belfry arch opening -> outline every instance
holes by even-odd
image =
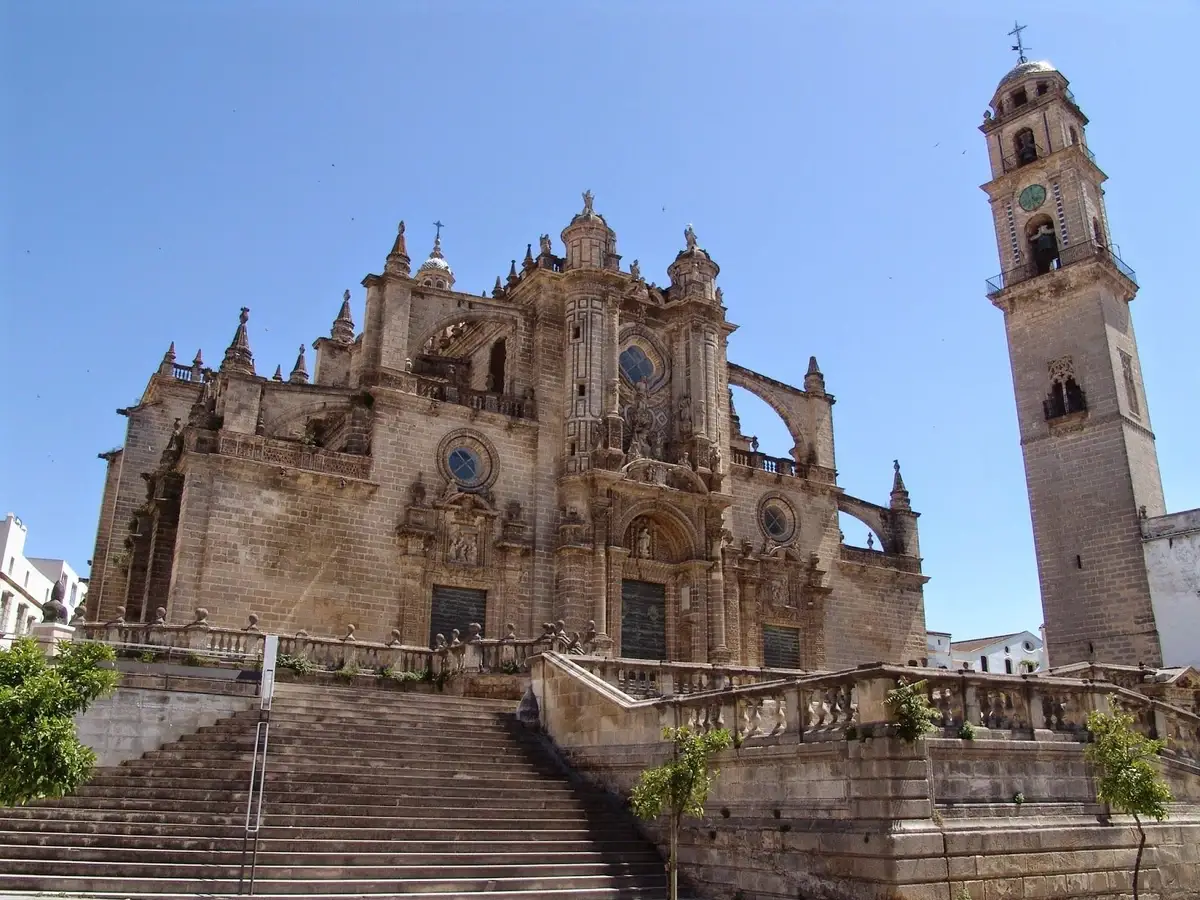
[[[1029,128],[1022,128],[1013,135],[1013,150],[1019,167],[1037,161],[1038,153],[1034,132]]]
[[[486,391],[500,393],[505,392],[507,356],[507,342],[505,338],[500,338],[493,343],[490,349],[486,385]]]
[[[1059,247],[1053,221],[1045,214],[1033,217],[1025,226],[1025,233],[1028,252],[1035,274],[1043,274],[1058,268],[1061,264]]]

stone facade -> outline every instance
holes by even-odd
[[[188,622],[202,606],[214,626],[242,626],[253,612],[265,631],[341,634],[352,623],[362,639],[386,639],[396,628],[406,644],[429,645],[432,622],[448,625],[471,596],[483,596],[483,635],[537,635],[545,622],[563,622],[600,652],[665,655],[670,660],[786,665],[814,669],[877,661],[907,662],[924,656],[923,586],[916,521],[897,464],[887,505],[851,498],[836,484],[832,402],[814,358],[800,389],[726,361],[728,322],[716,264],[689,226],[665,287],[645,281],[637,261],[622,269],[614,233],[586,193],[583,208],[563,231],[561,257],[547,234],[487,297],[458,293],[438,235],[431,256],[413,272],[402,225],[380,275],[367,275],[364,330],[356,336],[348,291],[327,338],[318,338],[312,379],[303,348],[289,377],[256,375],[245,309],[219,370],[176,362],[173,344],[130,417],[126,447],[110,453],[88,617],[147,621]],[[740,430],[729,386],[755,392],[781,415],[796,443],[787,458],[767,457]],[[838,512],[861,518],[881,539],[880,548],[848,548],[840,538]]]
[[[1003,273],[988,282],[989,297],[1004,313],[1033,525],[1049,655],[1053,665],[1094,660],[1154,666],[1163,664],[1162,621],[1156,621],[1139,520],[1164,515],[1165,504],[1129,304],[1138,289],[1133,272],[1114,254],[1101,186],[1106,178],[1086,144],[1086,118],[1068,88],[1066,78],[1048,63],[1022,60],[999,84],[981,128],[987,140],[993,178],[982,187],[989,195]]]

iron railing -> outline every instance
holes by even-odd
[[[1110,248],[1092,241],[1087,241],[1065,247],[1061,249],[1053,267],[1044,272],[1039,272],[1033,260],[1027,261],[1016,267],[986,280],[986,292],[989,297],[994,297],[1009,288],[1034,278],[1077,263],[1095,260],[1104,260],[1110,262],[1119,272],[1136,286],[1137,284],[1136,273],[1117,256]]]
[[[1047,148],[1041,144],[1036,144],[1031,148],[1026,148],[1025,152],[1019,151],[1002,157],[1002,172],[1006,174],[1016,170],[1037,160],[1046,158],[1058,151]],[[1059,148],[1059,150],[1066,150],[1072,147],[1078,148],[1091,163],[1096,164],[1095,155],[1083,143],[1075,143]]]

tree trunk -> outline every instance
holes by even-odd
[[[1145,833],[1139,818],[1137,814],[1133,814],[1139,835],[1139,842],[1137,852],[1135,859],[1135,865],[1133,875],[1133,900],[1139,900],[1139,890],[1138,885],[1140,866],[1146,839]]]

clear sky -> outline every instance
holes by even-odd
[[[730,358],[798,385],[814,353],[838,402],[834,410],[839,480],[849,492],[886,504],[893,458],[899,458],[920,519],[929,627],[964,637],[1039,626],[1042,617],[1001,314],[984,297],[984,280],[999,269],[986,197],[977,187],[989,178],[980,120],[998,80],[1015,62],[1006,33],[1019,17],[1034,58],[1048,58],[1064,71],[1090,123],[1088,141],[1106,174],[1112,235],[1142,284],[1133,310],[1169,509],[1200,507],[1197,241],[1200,137],[1194,111],[1200,6],[1192,2],[793,2],[314,2],[286,1],[0,2],[2,348],[0,352],[0,505],[25,519],[31,555],[64,556],[81,571],[92,552],[104,467],[95,454],[122,444],[125,421],[113,411],[134,402],[172,339],[187,362],[199,346],[215,366],[246,304],[258,372],[291,367],[298,346],[326,333],[348,286],[361,324],[364,274],[380,271],[402,217],[414,258],[427,252],[436,218],[462,290],[487,289],[542,231],[558,237],[588,187],[618,236],[618,250],[660,284],[690,222],[717,262],[734,333]],[[787,432],[763,404],[738,396],[744,432],[759,434],[764,452],[787,453]],[[866,532],[853,523],[846,540],[861,544]]]

